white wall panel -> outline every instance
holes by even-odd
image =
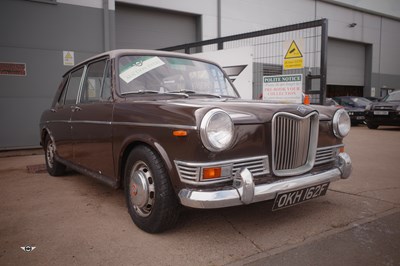
[[[387,74],[400,75],[400,55],[399,51],[400,43],[400,26],[398,21],[382,18],[382,28],[381,55],[380,72]]]

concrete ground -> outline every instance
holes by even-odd
[[[398,155],[400,150],[400,128],[384,127],[372,131],[363,126],[353,127],[349,136],[345,139],[346,150],[352,157],[354,169],[351,178],[331,184],[327,195],[303,204],[276,212],[271,212],[272,202],[267,202],[216,210],[188,210],[183,213],[176,228],[160,235],[151,235],[140,230],[132,223],[126,208],[122,191],[110,188],[91,178],[71,172],[67,176],[55,178],[45,173],[29,174],[26,165],[44,164],[43,155],[17,156],[0,158],[0,265],[191,265],[400,265],[399,249],[400,243],[400,163]],[[32,252],[24,252],[21,247],[36,247]]]

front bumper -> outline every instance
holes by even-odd
[[[236,173],[234,180],[233,185],[222,189],[209,191],[209,190],[182,189],[179,193],[179,197],[182,205],[194,208],[219,208],[247,204],[274,199],[278,193],[282,192],[295,190],[323,183],[336,181],[341,179],[345,179],[350,176],[352,169],[352,165],[350,157],[347,153],[340,153],[338,165],[334,168],[326,171],[315,174],[309,174],[283,179],[273,183],[258,185],[254,185],[253,177],[251,173],[247,168],[243,168]]]

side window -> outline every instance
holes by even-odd
[[[112,92],[111,75],[111,61],[109,60],[107,60],[105,71],[103,84],[101,96],[101,99],[107,101],[111,99],[112,95],[111,90]]]
[[[87,69],[86,76],[83,84],[80,101],[81,103],[85,103],[96,102],[102,100],[107,100],[111,94],[110,89],[110,76],[107,72],[108,68],[107,65],[108,65],[106,60],[102,60],[89,65]]]
[[[81,81],[81,78],[84,71],[84,68],[81,68],[71,73],[67,89],[67,91],[65,99],[65,104],[67,105],[71,105],[76,103],[77,95],[79,90],[79,86]]]
[[[56,106],[62,106],[64,104],[65,96],[67,88],[68,79],[69,75],[67,76],[65,76],[60,84],[59,88],[57,93],[59,94],[56,104]]]

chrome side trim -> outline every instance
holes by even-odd
[[[166,124],[150,123],[146,123],[128,122],[112,122],[111,121],[112,125],[123,126],[135,126],[154,127],[173,128],[180,129],[197,130],[197,126],[182,125],[170,124]]]
[[[100,121],[88,120],[50,120],[44,122],[45,124],[56,123],[67,123],[74,124],[78,123],[95,124],[107,125],[124,126],[134,126],[153,127],[171,128],[178,129],[197,130],[197,126],[182,125],[166,124],[146,123],[125,122]]]
[[[278,193],[292,191],[328,182],[333,182],[342,179],[348,178],[351,172],[351,161],[348,153],[340,153],[338,166],[326,171],[313,174],[310,173],[294,177],[282,179],[268,184],[255,185],[253,181],[251,173],[244,168],[239,171],[236,175],[232,185],[217,189],[193,189],[183,188],[178,194],[182,205],[194,208],[219,208],[247,204],[274,199]]]
[[[114,188],[118,188],[120,184],[119,183],[116,179],[101,174],[87,169],[83,167],[66,160],[63,159],[56,154],[55,156],[56,160],[70,168],[84,175],[86,175],[94,178]]]
[[[72,124],[89,124],[106,125],[110,125],[113,123],[111,122],[103,121],[99,121],[83,120],[77,120],[69,122]]]
[[[43,124],[59,123],[70,123],[70,120],[47,120],[49,121],[44,121]]]

